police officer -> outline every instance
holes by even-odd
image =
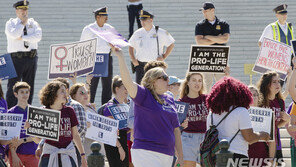
[[[218,19],[215,15],[215,8],[212,2],[205,2],[200,10],[203,13],[204,19],[200,21],[196,24],[195,31],[195,40],[198,46],[199,45],[226,45],[229,39],[230,33],[229,24],[225,21]],[[216,81],[223,77],[225,75],[223,74],[214,74],[204,73],[205,82],[207,89],[207,91],[210,91],[214,77]]]
[[[287,22],[287,16],[288,12],[287,9],[288,5],[284,4],[282,4],[273,9],[273,10],[275,13],[275,15],[278,20],[266,26],[260,38],[258,44],[260,48],[263,41],[263,37],[271,39],[284,43],[288,45],[291,45],[290,40],[293,40],[294,38],[294,33],[293,29],[292,24]]]
[[[144,67],[147,62],[157,60],[162,61],[166,59],[170,54],[174,47],[174,40],[172,36],[165,30],[161,28],[158,28],[158,26],[154,26],[153,23],[154,16],[147,11],[141,10],[140,16],[141,24],[143,27],[134,32],[134,33],[128,42],[132,45],[129,48],[129,53],[132,63],[135,68],[136,76],[136,81],[139,85],[144,75]],[[164,46],[167,47],[164,53]],[[136,53],[135,55],[134,50]]]
[[[97,47],[96,52],[102,54],[108,54],[109,56],[108,69],[108,76],[106,77],[102,77],[102,92],[101,99],[102,105],[106,103],[110,100],[112,95],[111,86],[113,74],[113,62],[111,54],[111,50],[109,44],[104,40],[96,35],[94,31],[98,31],[103,32],[101,31],[110,32],[117,32],[114,27],[110,26],[112,25],[107,24],[108,16],[107,7],[104,7],[94,10],[95,22],[85,26],[82,32],[80,40],[85,40],[97,37]],[[95,98],[95,96],[100,77],[93,77],[91,81],[90,88],[90,102],[94,104]]]
[[[25,0],[16,2],[13,6],[16,10],[16,18],[12,18],[6,22],[5,31],[7,38],[7,52],[11,54],[12,59],[17,75],[17,77],[8,80],[6,98],[8,105],[8,109],[16,105],[17,101],[13,93],[12,89],[14,85],[17,81],[23,81],[28,83],[31,87],[30,96],[28,101],[30,105],[32,102],[34,91],[34,84],[38,58],[37,55],[38,42],[42,39],[42,32],[41,28],[37,22],[32,18],[28,18],[28,14],[29,2]]]
[[[128,0],[127,11],[128,11],[129,25],[129,38],[131,37],[134,31],[134,24],[135,20],[137,21],[137,25],[139,29],[140,28],[142,27],[139,19],[140,12],[143,8],[142,1],[140,0]]]

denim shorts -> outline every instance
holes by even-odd
[[[182,132],[181,138],[182,140],[183,154],[185,162],[186,161],[194,161],[198,163],[200,163],[200,145],[201,143],[204,139],[204,133],[192,133]]]

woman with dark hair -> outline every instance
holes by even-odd
[[[189,104],[188,115],[187,113],[188,123],[188,127],[183,130],[181,135],[182,141],[182,145],[184,157],[184,167],[195,167],[196,163],[200,163],[200,144],[204,139],[204,135],[206,131],[206,120],[209,112],[206,105],[206,101],[207,95],[205,95],[204,76],[200,73],[191,73],[187,72],[185,79],[181,85],[180,101],[184,102]]]
[[[140,85],[133,82],[124,59],[122,52],[117,49],[112,48],[113,51],[118,58],[121,78],[122,78],[122,82],[135,104],[134,109],[135,116],[134,121],[134,142],[131,150],[132,160],[135,167],[171,167],[173,161],[173,157],[176,147],[176,152],[178,159],[176,164],[180,164],[181,167],[183,166],[183,156],[179,125],[174,99],[165,93],[168,91],[168,77],[163,68],[158,67],[148,70],[144,76]]]
[[[274,111],[275,115],[275,142],[269,142],[269,157],[272,158],[277,158],[277,161],[279,158],[283,158],[280,137],[279,128],[284,126],[289,122],[290,118],[290,117],[285,111],[285,103],[282,96],[281,92],[281,88],[279,75],[275,72],[274,71],[270,71],[270,72],[265,73],[260,79],[257,85],[259,89],[260,95],[259,107],[265,107],[270,108]]]
[[[82,167],[87,167],[86,157],[77,128],[78,122],[74,111],[72,107],[65,106],[67,101],[66,90],[66,85],[58,81],[51,81],[44,86],[40,91],[40,98],[41,104],[45,106],[46,108],[56,110],[61,112],[60,127],[60,132],[59,141],[55,141],[46,139],[43,147],[43,151],[39,163],[39,167],[56,166],[54,167],[61,166],[67,166],[78,167],[77,157],[74,145],[72,141],[74,142],[79,151],[81,155]]]
[[[208,108],[211,110],[207,119],[207,128],[209,129],[212,123],[216,125],[230,112],[228,116],[223,120],[217,128],[219,132],[219,140],[225,139],[229,141],[233,139],[228,150],[234,153],[233,158],[234,160],[248,157],[248,144],[256,142],[259,140],[268,140],[269,138],[268,133],[264,132],[257,133],[253,132],[251,121],[249,115],[248,109],[252,101],[252,95],[248,87],[241,82],[231,77],[224,77],[215,84],[212,89],[206,100]]]
[[[129,129],[128,128],[124,128],[124,129],[119,130],[118,135],[119,133],[119,139],[117,140],[116,147],[111,146],[104,143],[104,147],[106,152],[106,156],[108,160],[110,167],[119,167],[117,166],[124,167],[128,167],[129,165],[128,147],[127,142],[127,133]],[[110,106],[120,104],[128,104],[128,93],[124,85],[120,76],[117,75],[113,77],[111,87],[113,96],[114,96],[105,106],[103,113],[104,116],[114,119],[111,113],[108,108],[108,106]]]

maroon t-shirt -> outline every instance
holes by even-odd
[[[47,143],[58,148],[66,148],[71,142],[73,138],[72,131],[72,127],[78,125],[78,121],[73,108],[72,107],[64,106],[63,107],[60,112],[61,112],[60,129],[59,141],[55,141],[46,139],[45,142],[46,143]]]
[[[203,94],[196,98],[189,98],[188,96],[184,96],[180,101],[184,102],[189,103],[189,107],[187,116],[188,118],[188,127],[183,131],[190,133],[205,133],[206,131],[206,123],[207,117],[209,113],[208,109],[206,105],[206,101],[207,95],[206,95]]]
[[[269,105],[271,109],[275,112],[275,135],[279,134],[277,135],[279,136],[275,138],[276,142],[276,146],[277,150],[281,150],[281,141],[277,139],[281,139],[280,138],[279,128],[277,127],[279,122],[280,122],[281,118],[280,120],[280,112],[282,111],[281,106],[282,103],[283,112],[284,111],[285,113],[285,104],[283,100],[281,100],[283,99],[279,100],[277,98],[273,99],[275,100],[269,101]],[[281,105],[280,102],[280,101],[281,101]]]

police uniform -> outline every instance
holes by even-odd
[[[164,47],[168,47],[169,46],[175,42],[174,38],[165,30],[161,28],[159,28],[156,33],[156,28],[153,24],[153,26],[151,30],[147,32],[143,27],[134,32],[132,36],[129,41],[130,45],[134,48],[136,53],[135,56],[139,63],[135,70],[136,72],[136,82],[139,83],[144,75],[144,67],[147,62],[158,60],[156,59],[164,54]],[[143,11],[139,18],[142,18],[151,16],[151,14],[147,12],[142,10]],[[158,38],[158,43],[157,40],[157,36]]]
[[[129,38],[131,37],[134,31],[134,24],[135,20],[137,21],[137,25],[139,29],[140,28],[142,27],[139,19],[140,12],[143,8],[142,1],[140,0],[136,2],[128,2],[127,8],[129,21]]]
[[[80,40],[85,40],[97,37],[97,44],[96,53],[107,54],[109,54],[108,71],[108,77],[102,77],[102,91],[101,100],[102,104],[106,103],[111,99],[112,95],[111,87],[113,74],[113,62],[111,54],[111,49],[108,43],[104,40],[96,35],[93,31],[101,31],[112,32],[116,34],[118,34],[114,27],[106,23],[104,23],[103,27],[99,27],[96,21],[86,26],[85,26],[82,32]],[[100,77],[93,77],[91,81],[90,90],[90,101],[92,104],[95,100],[95,97]],[[95,16],[100,15],[104,16],[108,16],[107,9],[107,7],[103,7],[98,9],[94,11]]]
[[[195,29],[195,36],[200,35],[204,35],[202,36],[208,35],[217,36],[227,34],[227,33],[230,34],[230,30],[229,25],[226,21],[218,19],[216,16],[214,22],[210,22],[206,19],[202,20],[197,23]],[[214,77],[216,81],[217,81],[225,75],[223,74],[218,74],[204,73],[204,78],[207,91],[211,91],[210,90],[212,86],[213,78]],[[203,8],[199,10],[205,10],[213,8],[215,8],[213,4],[208,2],[203,4]],[[222,44],[217,43],[213,44],[211,45],[226,45],[226,43]]]
[[[287,22],[283,25],[282,25],[277,21],[268,25],[264,30],[259,40],[259,42],[263,42],[264,37],[267,38],[282,42],[288,45],[291,45],[290,40],[293,40],[294,38],[294,32],[292,24]],[[278,14],[282,14],[287,13],[287,6],[289,5],[284,4],[276,7],[273,11]]]
[[[42,37],[42,32],[41,28],[37,22],[32,18],[28,18],[26,25],[23,25],[21,19],[17,17],[18,18],[12,18],[6,22],[5,31],[7,38],[7,52],[11,54],[12,59],[17,75],[17,77],[8,80],[6,98],[9,109],[17,104],[17,100],[13,93],[13,87],[16,82],[21,81],[27,82],[31,86],[30,96],[28,101],[30,105],[32,102],[34,91],[34,86],[35,76],[37,68],[37,63],[38,59],[37,54],[38,43]],[[28,1],[19,1],[12,6],[16,9],[23,9],[27,11],[29,3]],[[21,37],[21,40],[18,39]]]

